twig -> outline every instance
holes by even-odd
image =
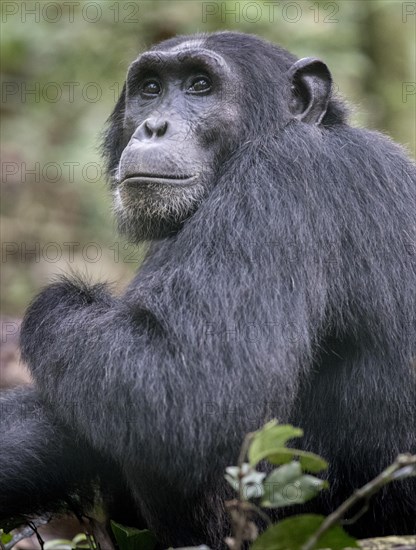
[[[362,499],[369,500],[373,494],[380,490],[385,485],[393,481],[398,477],[402,477],[403,469],[406,469],[406,476],[416,475],[416,455],[402,454],[396,458],[396,460],[375,478],[364,486],[354,492],[352,496],[348,498],[345,502],[325,519],[317,530],[302,547],[302,550],[313,550],[320,537],[334,525],[341,521],[346,512]]]
[[[42,550],[44,549],[44,541],[39,533],[37,528],[37,524],[33,522],[28,522],[28,524],[32,529],[35,535]]]
[[[234,520],[235,531],[234,538],[234,550],[239,550],[243,544],[245,531],[247,522],[247,516],[246,511],[242,505],[245,500],[244,495],[244,487],[242,480],[244,476],[242,473],[242,467],[245,461],[249,447],[255,433],[251,432],[245,436],[240,452],[237,465],[240,469],[239,480],[239,491],[238,489],[239,498],[236,504],[236,509],[238,513],[238,521]]]
[[[240,469],[245,461],[252,438],[253,439],[255,432],[249,432],[245,437],[241,448],[237,464]]]
[[[37,527],[47,524],[51,518],[49,517],[41,517],[34,519],[30,522],[27,522],[26,526],[18,528],[12,539],[9,543],[0,545],[1,550],[11,550],[16,544],[22,540],[27,538],[33,535]]]
[[[239,478],[238,499],[234,499],[226,503],[227,508],[234,509],[234,513],[231,513],[233,527],[232,550],[240,550],[246,538],[249,524],[249,515],[252,514],[258,515],[268,526],[270,523],[270,518],[258,507],[246,499],[244,493],[244,488],[243,479],[245,474],[242,473],[243,466],[246,460],[248,450],[255,433],[251,432],[245,436],[240,452],[237,465],[240,470]]]

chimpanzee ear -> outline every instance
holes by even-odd
[[[327,110],[331,92],[332,82],[331,74],[326,64],[318,59],[309,57],[301,59],[292,65],[289,71],[292,87],[292,95],[290,103],[290,107],[295,119],[299,120],[306,123],[318,125],[322,120]]]

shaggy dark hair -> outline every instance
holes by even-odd
[[[286,73],[297,58],[279,48],[252,36],[228,32],[202,36],[204,47],[221,54],[244,78],[246,93],[241,99],[241,142],[219,168],[217,180],[198,209],[175,234],[153,243],[143,265],[125,293],[117,299],[102,285],[93,286],[67,279],[46,288],[28,309],[22,332],[22,352],[32,371],[37,387],[1,395],[0,518],[54,508],[56,501],[97,475],[111,477],[106,466],[103,475],[99,455],[117,463],[116,475],[126,482],[140,516],[163,543],[177,545],[207,543],[218,550],[227,531],[223,500],[228,494],[223,477],[225,466],[235,463],[244,435],[272,417],[304,428],[303,446],[329,459],[331,488],[302,509],[328,513],[355,489],[379,473],[400,452],[416,452],[416,332],[415,328],[416,296],[416,170],[403,149],[379,133],[349,127],[342,103],[332,98],[322,123],[316,126],[292,119],[288,106],[290,84]],[[390,485],[372,500],[370,510],[348,530],[360,536],[415,533],[416,487],[415,479]],[[110,173],[116,168],[123,148],[123,95],[111,117],[104,147]],[[168,49],[190,39],[182,36],[156,46],[158,50]],[[37,418],[20,412],[32,402]]]

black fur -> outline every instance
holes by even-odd
[[[296,58],[280,49],[248,35],[220,33],[207,36],[207,46],[232,61],[247,85],[242,100],[241,143],[220,167],[215,184],[202,204],[179,232],[153,244],[142,268],[121,298],[112,297],[103,285],[91,286],[67,279],[46,288],[28,309],[22,331],[22,352],[31,369],[38,389],[0,397],[4,404],[17,407],[5,430],[1,419],[2,449],[0,456],[0,517],[50,507],[100,464],[83,459],[88,446],[117,463],[146,522],[164,544],[179,545],[205,543],[219,549],[227,529],[222,502],[228,494],[223,476],[225,466],[235,464],[244,435],[272,417],[304,428],[304,447],[329,459],[331,488],[307,507],[326,514],[353,491],[387,466],[399,452],[416,452],[416,275],[415,256],[416,170],[402,148],[380,134],[348,126],[342,105],[333,99],[320,126],[289,119],[287,71]],[[416,480],[394,483],[373,499],[370,511],[349,530],[359,536],[415,533]],[[112,117],[105,145],[111,173],[120,158],[123,106],[121,98]],[[19,418],[19,407],[36,399],[40,416],[38,421]],[[166,49],[184,39],[178,38],[158,46]]]

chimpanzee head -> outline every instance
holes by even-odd
[[[226,32],[170,39],[139,56],[130,66],[121,96],[110,118],[103,151],[107,157],[116,214],[121,231],[135,241],[165,237],[179,230],[213,188],[224,163],[246,142],[266,133],[279,134],[291,122],[326,126],[342,120],[342,111],[331,97],[331,76],[325,63],[313,58],[297,59],[291,54],[254,36]]]

